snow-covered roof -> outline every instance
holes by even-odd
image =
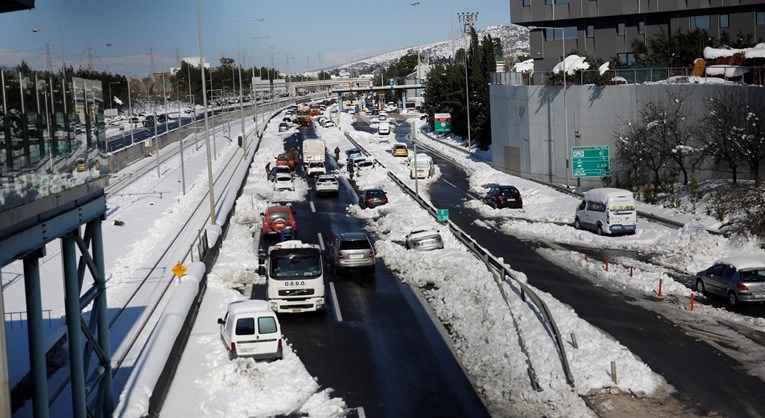
[[[631,191],[622,189],[614,188],[599,188],[587,191],[584,195],[584,199],[587,200],[599,202],[605,202],[614,198],[627,199],[633,199],[633,195]]]
[[[708,76],[723,76],[727,78],[735,77],[739,77],[751,71],[748,67],[732,65],[710,65],[705,68],[705,71]]]
[[[608,62],[605,63],[599,66],[598,70],[600,75],[602,76],[605,72],[609,70],[610,66],[610,63]]]
[[[725,47],[717,48],[708,47],[704,48],[703,55],[705,59],[712,59],[728,57],[741,53],[746,59],[755,58],[765,58],[765,43],[760,43],[751,48],[744,48],[738,49]]]
[[[270,305],[267,301],[263,300],[242,300],[233,302],[228,305],[228,310],[229,314],[238,314],[254,312],[267,312],[272,311]]]

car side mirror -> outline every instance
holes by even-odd
[[[224,322],[222,318],[218,318],[217,321],[218,324],[223,324]]]
[[[260,213],[260,216],[263,217],[265,216],[265,213]]]

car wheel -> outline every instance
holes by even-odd
[[[577,217],[575,220],[574,225],[575,229],[580,230],[581,228],[581,226],[579,218]]]
[[[601,236],[603,235],[603,232],[602,225],[598,225],[596,233]]]
[[[697,279],[696,284],[696,291],[704,295],[706,295],[706,291],[707,292],[703,282],[701,279]]]
[[[729,291],[728,294],[728,304],[731,306],[736,306],[738,303],[738,298],[735,292],[731,291]]]

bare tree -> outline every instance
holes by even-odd
[[[705,134],[701,138],[701,147],[703,155],[713,158],[715,164],[723,164],[732,171],[733,183],[737,183],[737,172],[739,164],[744,160],[744,153],[739,139],[745,135],[745,120],[747,112],[746,98],[729,90],[715,97],[705,101],[705,115],[702,123],[705,129]]]
[[[644,176],[645,142],[646,132],[645,127],[628,122],[624,130],[615,134],[614,139],[616,151],[615,156],[615,162],[617,167],[626,172],[628,182],[634,190],[638,189]]]
[[[674,167],[666,167],[668,172],[672,173],[678,170],[683,174],[683,185],[688,185],[689,171],[693,170],[699,161],[692,157],[700,151],[696,145],[699,131],[691,125],[688,119],[688,110],[685,102],[687,97],[679,94],[669,93],[669,100],[665,102],[648,102],[641,111],[641,118],[647,132],[647,143],[652,148],[654,153],[665,154],[668,160],[674,163]]]

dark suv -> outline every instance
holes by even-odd
[[[379,206],[384,205],[388,203],[388,199],[386,193],[381,189],[367,189],[362,191],[359,200],[359,206],[362,208],[373,208]]]
[[[492,185],[482,200],[487,204],[496,208],[522,208],[523,204],[522,196],[516,187],[508,185]]]
[[[375,267],[375,253],[371,242],[365,233],[361,232],[347,232],[336,234],[328,243],[328,260],[334,269],[335,275],[339,275],[344,269],[358,268],[369,269],[370,273],[374,273]]]

